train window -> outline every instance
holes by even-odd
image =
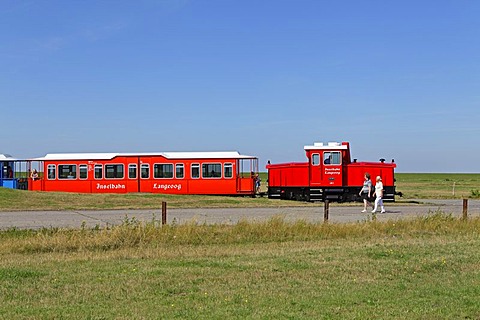
[[[95,165],[94,168],[94,175],[95,179],[102,179],[103,175],[103,166],[101,165]]]
[[[175,165],[176,169],[176,173],[175,174],[176,178],[181,179],[185,178],[184,177],[184,165],[182,164],[177,164]]]
[[[327,165],[337,165],[341,164],[341,153],[339,152],[324,152],[324,164]]]
[[[137,165],[135,164],[129,164],[128,169],[129,167],[129,178],[132,179],[136,179],[137,177]]]
[[[49,180],[54,180],[56,176],[56,169],[55,165],[51,164],[47,166],[47,176]]]
[[[123,179],[124,177],[124,165],[122,164],[107,164],[109,165],[105,165],[105,178],[108,179]]]
[[[312,165],[319,165],[320,163],[320,155],[318,154],[312,154]]]
[[[191,167],[191,177],[196,179],[200,178],[200,165],[198,164],[192,164]]]
[[[225,163],[224,166],[224,177],[227,178],[232,178],[233,176],[233,167],[232,163]]]
[[[144,179],[148,179],[149,177],[149,164],[141,164],[141,178]]]
[[[222,165],[219,163],[205,163],[203,164],[202,165],[202,177],[205,178],[220,178],[222,173],[221,171]]]
[[[58,165],[58,173],[59,171],[58,178],[61,179],[76,179],[76,165]]]
[[[83,164],[84,165],[79,165],[79,175],[80,179],[87,179],[88,177],[88,169],[87,165]]]
[[[173,178],[173,164],[154,164],[154,178]]]

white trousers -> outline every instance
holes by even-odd
[[[377,211],[378,207],[379,206],[380,206],[382,211],[384,211],[384,206],[382,197],[376,197],[374,204],[374,208],[373,211]]]

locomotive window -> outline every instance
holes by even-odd
[[[144,179],[148,179],[149,177],[149,164],[141,164],[141,178]]]
[[[108,164],[110,165],[105,165],[105,178],[108,179],[123,179],[124,177],[124,165],[122,164]]]
[[[137,165],[135,164],[129,164],[128,169],[129,167],[129,178],[132,179],[136,179],[137,177]]]
[[[324,164],[327,165],[337,165],[341,164],[341,153],[339,152],[324,152]]]
[[[173,178],[173,164],[154,164],[154,178]]]
[[[202,177],[205,178],[220,178],[222,173],[221,171],[222,169],[222,165],[219,163],[206,163],[202,164]]]
[[[47,176],[49,180],[51,180],[55,179],[56,175],[56,169],[55,165],[52,164],[47,166]]]
[[[312,165],[319,165],[320,163],[320,155],[318,154],[312,154]]]
[[[88,169],[87,165],[83,164],[84,165],[79,165],[79,175],[80,179],[87,179],[88,177]]]
[[[58,165],[58,169],[59,173],[58,178],[61,179],[75,179],[76,177],[76,165]]]
[[[224,166],[224,177],[227,178],[232,178],[233,176],[233,167],[232,163],[225,163]]]
[[[182,164],[176,164],[176,174],[175,172],[176,178],[182,179],[183,177],[184,179],[184,165]]]
[[[200,165],[198,164],[192,164],[191,167],[191,177],[197,179],[200,177]]]
[[[95,179],[102,179],[103,175],[103,166],[101,165],[95,165],[94,168],[94,175]]]

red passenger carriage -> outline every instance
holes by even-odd
[[[274,198],[313,201],[333,200],[338,201],[353,201],[360,200],[359,193],[362,187],[365,173],[369,172],[374,182],[376,176],[381,176],[384,187],[384,201],[394,201],[395,191],[395,180],[394,175],[395,163],[385,163],[384,158],[377,162],[357,162],[355,158],[351,161],[349,142],[338,143],[331,142],[327,144],[317,143],[312,146],[304,146],[308,162],[296,163],[268,164],[268,198]]]
[[[245,195],[254,195],[253,173],[258,171],[258,159],[252,156],[242,155],[237,152],[168,152],[166,153],[89,153],[67,154],[48,154],[44,157],[32,159],[40,169],[42,178],[32,182],[28,185],[30,190],[46,191],[60,191],[90,193],[118,193],[141,192],[179,194]]]

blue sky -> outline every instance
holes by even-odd
[[[33,157],[58,152],[235,151],[259,157],[262,170],[268,158],[273,162],[305,161],[303,146],[318,141],[350,141],[354,158],[367,161],[396,158],[397,172],[480,172],[480,18],[480,1],[451,0],[395,1],[222,0],[44,1],[0,0],[0,100],[2,123],[0,153],[9,153],[17,157]]]

